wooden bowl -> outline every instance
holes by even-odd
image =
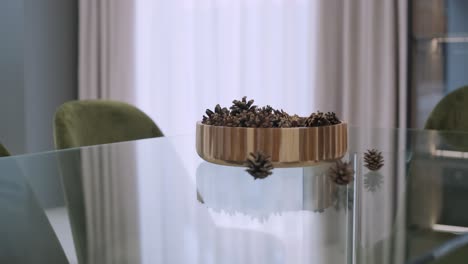
[[[209,162],[222,165],[242,166],[248,157],[250,152],[261,151],[271,157],[274,168],[312,166],[319,162],[339,159],[343,157],[347,150],[347,124],[343,123],[331,126],[315,127],[283,128],[253,128],[216,126],[206,125],[198,122],[196,126],[196,149],[200,157]]]

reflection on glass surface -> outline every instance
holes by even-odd
[[[285,259],[274,263],[344,263],[351,257],[351,246],[349,242],[351,228],[347,200],[343,199],[337,200],[337,187],[331,183],[327,174],[329,167],[334,163],[323,163],[314,167],[275,169],[272,175],[263,180],[254,180],[242,167],[228,167],[202,162],[197,169],[197,189],[204,202],[203,206],[207,207],[217,225],[227,228],[243,228],[271,234],[275,237],[280,239],[285,246],[284,253]],[[343,210],[338,210],[333,206],[337,203],[344,204]]]
[[[275,169],[273,174],[264,180],[255,180],[241,167],[230,167],[217,165],[202,161],[197,170],[197,185],[198,195],[205,205],[219,211],[223,210],[227,213],[233,213],[240,212],[254,217],[263,218],[267,217],[271,214],[280,214],[284,212],[304,210],[320,213],[336,204],[336,199],[338,191],[336,185],[332,183],[327,174],[330,167],[334,163],[323,163],[312,167]],[[346,187],[342,188],[346,191]]]
[[[1,170],[0,177],[0,263],[66,263],[67,259],[59,242],[50,225],[44,212],[40,206],[39,202],[28,184],[18,163],[13,159],[6,160],[4,158],[0,163]]]
[[[37,234],[37,238],[58,238],[61,243],[53,246],[62,258],[61,244],[69,262],[94,263],[378,263],[403,263],[454,237],[468,228],[468,219],[465,208],[468,197],[468,169],[464,152],[456,144],[468,138],[467,134],[456,134],[457,141],[449,134],[432,131],[369,129],[351,127],[349,133],[349,158],[355,164],[356,176],[354,183],[347,187],[332,185],[326,175],[330,164],[323,163],[318,166],[305,168],[275,169],[272,176],[262,180],[255,180],[241,168],[221,166],[204,162],[196,155],[193,136],[151,139],[0,159],[0,169],[9,173],[0,175],[0,209],[9,216],[0,218],[0,230],[4,233],[23,231],[22,236],[0,236],[0,256],[6,258],[5,248],[9,248],[8,253],[22,250],[26,247],[41,250],[43,245],[18,243],[30,234]],[[382,151],[386,164],[378,172],[371,172],[363,166],[363,153],[371,147]],[[45,179],[58,181],[51,186],[64,186],[54,194],[63,197],[46,197],[39,194],[45,190],[39,183]],[[452,254],[449,258],[466,258],[463,250]],[[41,208],[45,210],[51,221],[54,235]],[[62,212],[68,214],[55,219],[51,212]],[[35,223],[42,226],[29,225],[24,219],[36,219]],[[71,249],[64,241],[73,240],[75,246]],[[64,200],[63,210],[54,206]],[[67,231],[59,226],[70,226]]]
[[[427,252],[453,238],[468,227],[467,215],[463,201],[468,201],[468,178],[466,160],[463,153],[459,151],[468,138],[468,134],[410,130],[405,135],[406,143],[405,148],[399,150],[383,152],[385,163],[384,167],[376,172],[370,172],[364,167],[363,158],[364,152],[357,152],[358,159],[356,187],[357,201],[355,207],[356,224],[354,242],[358,243],[356,249],[356,263],[403,263]],[[464,247],[444,258],[442,263],[461,263],[468,258],[468,247]],[[377,181],[379,188],[374,189],[370,186]]]

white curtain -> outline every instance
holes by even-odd
[[[315,60],[316,1],[303,0],[226,0],[220,1],[196,0],[138,0],[134,1],[118,0],[114,1],[104,0],[97,1],[81,0],[80,11],[80,98],[98,98],[123,100],[134,104],[150,115],[167,135],[183,134],[194,132],[195,122],[201,118],[206,108],[213,108],[218,103],[229,107],[232,100],[247,96],[262,105],[268,104],[295,113],[306,115],[315,110],[313,103]]]
[[[224,0],[220,1],[200,0],[112,0],[80,0],[79,99],[96,98],[122,100],[136,105],[153,117],[167,135],[193,132],[195,123],[207,108],[213,108],[216,103],[228,106],[232,100],[246,95],[257,100],[257,104],[268,104],[295,113],[306,115],[315,110],[334,111],[352,124],[377,127],[406,127],[406,4],[401,0],[374,1],[370,0],[315,0]]]

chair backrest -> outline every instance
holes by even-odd
[[[468,86],[465,86],[450,93],[441,100],[436,106],[431,113],[425,125],[425,129],[430,129],[448,131],[461,131],[468,132]]]
[[[68,102],[59,107],[55,114],[54,127],[54,137],[56,148],[60,149],[126,141],[163,136],[163,134],[150,117],[135,107],[122,102],[99,100],[83,100]]]
[[[10,156],[10,154],[8,150],[0,143],[0,157]]]

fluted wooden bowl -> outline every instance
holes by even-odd
[[[200,157],[209,162],[223,165],[242,166],[248,157],[250,152],[261,151],[271,157],[274,168],[312,166],[319,162],[339,159],[343,157],[347,150],[347,124],[343,123],[331,126],[315,127],[283,128],[254,128],[232,127],[216,126],[206,125],[198,122],[196,126],[196,149]]]

